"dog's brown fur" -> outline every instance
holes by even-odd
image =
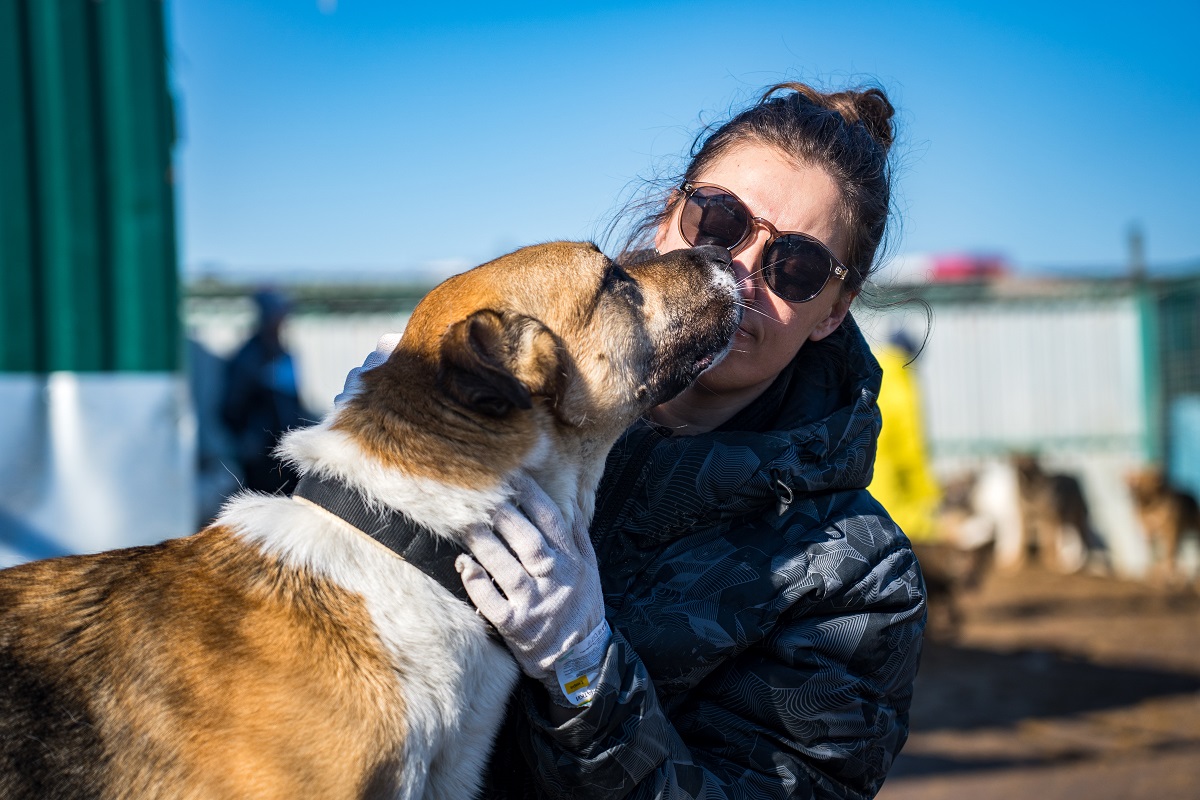
[[[39,710],[37,729],[5,732],[25,739],[19,748],[4,748],[0,771],[42,772],[62,796],[144,796],[155,786],[177,781],[200,797],[363,797],[403,738],[402,707],[395,707],[392,720],[379,720],[379,709],[393,708],[391,668],[374,640],[363,601],[328,581],[285,568],[278,560],[252,552],[220,526],[158,546],[38,562],[7,571],[0,587],[0,607],[5,608],[4,653],[26,678],[24,692],[10,692],[8,702],[36,704]],[[44,745],[64,736],[97,742],[83,751],[66,753]],[[186,742],[156,742],[155,737],[188,737]],[[61,784],[49,776],[66,772],[74,779]],[[75,763],[52,763],[62,752]],[[99,746],[99,742],[121,742],[118,749]],[[187,719],[206,720],[204,725],[187,726]],[[363,720],[377,721],[364,731]]]

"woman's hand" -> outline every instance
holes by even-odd
[[[471,529],[466,542],[472,554],[460,556],[457,563],[466,591],[482,615],[493,624],[526,674],[546,684],[556,704],[578,706],[588,704],[594,692],[593,684],[610,637],[605,617],[596,558],[585,523],[578,513],[573,525],[568,526],[556,505],[532,479],[524,476],[517,481],[516,505],[502,505],[494,520],[495,530],[482,527]]]

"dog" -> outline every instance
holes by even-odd
[[[994,563],[997,525],[976,500],[979,487],[979,473],[967,472],[942,481],[942,497],[935,521],[935,535],[932,539],[912,542],[912,548],[921,566],[925,582],[929,617],[925,634],[950,639],[956,638],[964,622],[961,600],[964,595],[978,588]]]
[[[1158,572],[1165,573],[1165,581],[1174,582],[1185,579],[1178,563],[1180,545],[1186,535],[1200,536],[1200,506],[1193,495],[1171,486],[1164,472],[1156,467],[1146,467],[1127,474],[1126,479],[1142,529],[1149,542],[1152,559]]]
[[[201,533],[151,546],[30,563],[0,572],[0,798],[470,798],[477,793],[487,756],[517,674],[515,662],[468,603],[348,519],[401,520],[424,531],[433,548],[452,547],[470,525],[487,524],[522,474],[537,480],[568,518],[591,514],[606,455],[621,432],[650,408],[679,392],[725,353],[742,315],[727,251],[713,246],[682,250],[622,268],[588,243],[548,243],[518,251],[441,283],[418,304],[391,359],[364,375],[362,391],[316,426],[288,433],[280,450],[305,478],[333,488],[336,497],[241,494]]]
[[[1082,570],[1093,553],[1101,551],[1102,545],[1090,524],[1090,513],[1081,482],[1073,475],[1046,472],[1036,456],[1029,454],[1016,454],[1014,460],[1026,547],[1036,551],[1045,565],[1059,572],[1070,574]]]

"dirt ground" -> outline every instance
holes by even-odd
[[[1167,591],[1142,583],[1085,575],[1063,576],[1033,568],[1011,574],[993,573],[959,604],[965,618],[956,636],[948,635],[944,625],[935,626],[926,642],[912,710],[911,736],[879,797],[883,800],[962,798],[977,800],[1023,797],[1131,800],[1139,798],[1200,798],[1200,595],[1193,589]],[[933,621],[942,619],[931,603]]]

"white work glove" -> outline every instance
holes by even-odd
[[[362,374],[386,362],[400,341],[402,333],[386,333],[378,341],[375,350],[367,356],[362,366],[353,368],[347,375],[342,392],[335,397],[334,402],[335,408],[339,408],[362,390]]]
[[[606,618],[596,559],[586,525],[579,519],[569,528],[555,504],[531,478],[523,477],[517,481],[517,507],[505,503],[494,516],[494,530],[481,526],[470,529],[466,543],[472,555],[462,555],[456,561],[465,589],[478,610],[498,631],[524,672],[545,684],[553,701],[564,708],[589,704],[595,692],[594,683],[611,635]]]

